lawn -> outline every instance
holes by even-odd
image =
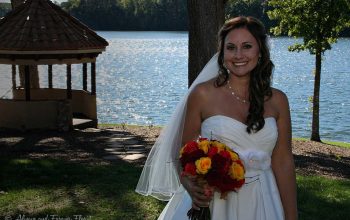
[[[24,216],[36,219],[55,216],[61,218],[84,219],[156,219],[165,204],[150,197],[143,197],[134,192],[141,169],[130,163],[124,162],[103,165],[99,164],[89,165],[50,159],[1,159],[0,164],[1,169],[0,196],[0,217],[11,216],[13,220]],[[349,219],[348,210],[350,206],[350,180],[338,180],[316,176],[304,176],[298,175],[297,179],[298,185],[298,203],[300,214],[300,219],[304,220],[313,219],[334,220],[339,219]]]
[[[62,218],[74,218],[79,216],[89,219],[155,219],[165,204],[152,198],[140,196],[134,192],[141,169],[125,162],[119,162],[114,164],[100,165],[89,165],[50,159],[40,159],[36,160],[22,159],[2,159],[0,162],[1,171],[0,192],[0,216],[4,217],[10,216],[14,219],[24,216],[38,219],[48,216],[56,216]]]
[[[27,134],[0,135],[0,219],[12,220],[16,219],[27,220],[37,220],[41,219],[54,220],[92,220],[96,219],[107,220],[155,220],[166,204],[151,197],[144,197],[134,192],[140,174],[142,169],[139,163],[131,163],[120,160],[108,161],[103,158],[103,148],[109,144],[111,134],[118,137],[129,136],[143,145],[151,146],[160,131],[155,128],[123,127],[119,129],[95,131],[77,131],[63,134],[59,133]],[[327,150],[322,154],[308,154],[296,156],[299,165],[297,178],[298,188],[298,207],[301,220],[313,220],[317,219],[328,220],[343,220],[350,219],[348,212],[350,204],[349,155],[347,151],[343,157],[337,157],[332,154],[326,154],[331,146],[327,146]],[[320,169],[325,176],[321,176],[309,171],[313,169]],[[319,162],[321,166],[313,166]]]

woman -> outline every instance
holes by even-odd
[[[219,50],[217,55],[208,63],[190,89],[189,94],[179,105],[169,125],[156,143],[147,160],[136,191],[145,195],[152,195],[160,199],[165,199],[174,194],[158,219],[188,219],[186,213],[192,207],[196,208],[210,206],[212,220],[248,220],[263,219],[267,220],[292,219],[297,219],[296,194],[296,184],[293,158],[291,150],[291,128],[290,115],[287,97],[284,93],[270,86],[273,64],[270,59],[266,33],[262,23],[251,17],[237,17],[226,22],[219,33]],[[243,187],[236,192],[230,192],[225,200],[220,199],[220,195],[217,191],[211,196],[206,196],[202,186],[197,184],[195,179],[185,176],[178,177],[178,170],[177,161],[179,149],[183,144],[191,140],[197,139],[200,135],[204,137],[213,138],[221,141],[240,154],[246,169],[246,182]]]

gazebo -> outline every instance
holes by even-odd
[[[72,128],[78,118],[83,120],[82,127],[97,127],[96,84],[96,58],[108,46],[108,42],[93,31],[49,0],[26,0],[25,2],[10,12],[0,20],[0,64],[12,65],[12,85],[13,99],[0,99],[0,129],[18,129],[22,130],[41,129],[49,129],[68,130]],[[66,89],[55,88],[53,80],[54,67],[61,64],[66,65],[66,74],[56,73],[61,77],[66,77]],[[82,79],[81,90],[72,90],[72,64],[82,64]],[[33,78],[38,76],[38,65],[47,65],[47,77],[48,84],[47,88],[41,88],[31,82]],[[90,64],[90,91],[88,91],[88,64]],[[19,72],[22,86],[17,86],[16,78]]]

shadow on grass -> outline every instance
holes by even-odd
[[[316,176],[307,177],[305,176],[298,176],[297,180],[298,184],[298,198],[299,220],[313,220],[317,219],[330,220],[342,220],[349,219],[350,195],[350,182],[347,180],[333,180],[322,177]]]
[[[108,130],[104,129],[97,132],[91,128],[86,130],[76,130],[69,132],[46,131],[42,132],[39,131],[35,132],[0,132],[0,157],[5,157],[12,156],[26,158],[44,158],[42,157],[66,159],[76,161],[82,161],[86,160],[91,162],[98,158],[102,158],[106,153],[105,149],[112,141],[116,144],[124,145],[125,140],[122,138],[127,138],[129,142],[133,141],[146,147],[153,144],[145,140],[145,137],[135,135],[125,130]],[[120,137],[120,140],[111,140],[111,137],[117,138]]]
[[[98,132],[91,130],[76,130],[68,133],[63,133],[51,131],[30,133],[11,132],[0,134],[0,217],[9,215],[17,218],[21,215],[27,217],[43,218],[49,215],[54,215],[73,218],[78,215],[85,217],[89,216],[93,219],[155,219],[165,204],[152,198],[140,196],[134,192],[141,170],[138,164],[117,160],[112,162],[104,160],[105,150],[112,137],[121,137],[120,145],[124,143],[122,139],[126,137],[130,140],[134,140],[145,146],[150,144],[141,136],[134,135],[127,131],[102,130]]]
[[[350,179],[350,158],[342,156],[334,156],[318,152],[314,153],[310,153],[308,156],[302,155],[294,155],[294,158],[296,167],[309,173],[316,174],[324,174],[330,176],[345,178]]]
[[[155,200],[149,201],[143,197],[136,194],[134,190],[138,180],[141,169],[123,161],[117,164],[101,165],[90,165],[74,163],[50,159],[0,159],[1,177],[0,188],[5,194],[1,195],[2,199],[0,211],[0,215],[10,215],[16,217],[23,215],[35,217],[44,217],[47,215],[71,216],[75,215],[90,216],[98,216],[102,219],[152,219],[151,217],[157,215],[164,204]],[[150,203],[151,209],[145,209],[142,205],[143,202]]]

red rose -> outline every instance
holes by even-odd
[[[230,159],[231,159],[231,156],[229,152],[225,150],[224,150],[219,153],[219,154],[225,158]]]
[[[197,148],[197,149],[189,153],[183,153],[183,154],[180,159],[182,166],[182,167],[186,167],[184,166],[188,163],[194,162],[193,163],[198,159],[205,156],[205,153],[201,150]]]
[[[218,148],[216,147],[210,147],[207,154],[208,156],[208,157],[212,158],[214,155],[218,153]]]
[[[190,153],[198,149],[198,143],[194,141],[189,141],[191,142],[188,142],[185,146],[183,150],[183,153]]]
[[[207,174],[206,179],[207,181],[210,186],[214,186],[219,188],[222,176],[221,175],[221,174],[214,170],[212,170]]]
[[[196,175],[196,167],[194,163],[187,163],[184,168],[184,172],[188,174],[193,175],[193,176]]]
[[[212,158],[212,169],[217,171],[218,172],[222,175],[226,175],[228,172],[229,168],[231,164],[231,159],[229,158],[224,157],[220,154],[215,154]]]

